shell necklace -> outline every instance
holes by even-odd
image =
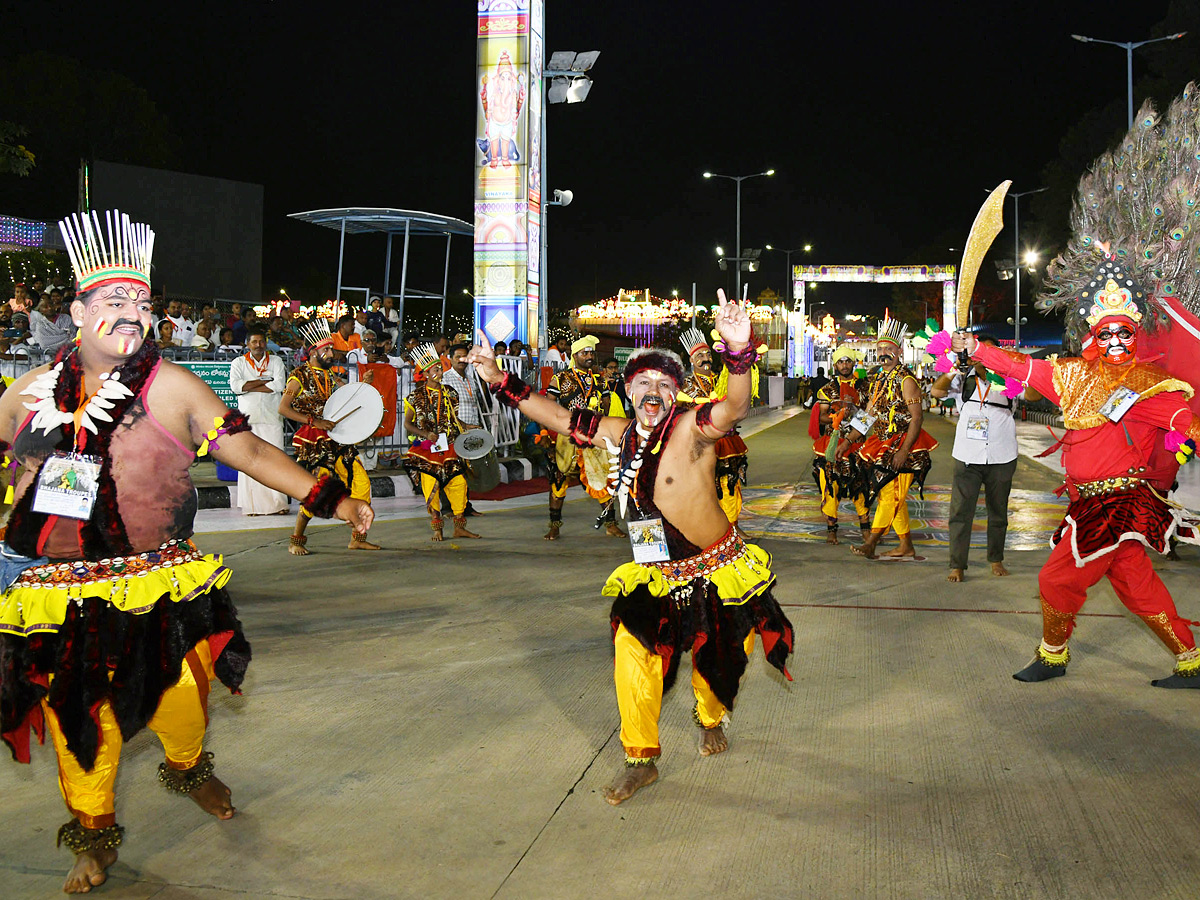
[[[98,435],[97,421],[112,423],[113,419],[107,411],[112,408],[117,400],[133,396],[133,392],[120,381],[120,371],[100,374],[101,387],[84,404],[82,410],[66,411],[58,408],[54,398],[54,393],[63,368],[63,361],[40,375],[21,392],[21,396],[29,396],[35,399],[31,402],[23,402],[24,407],[35,413],[30,425],[31,429],[40,429],[48,434],[56,428],[72,423],[79,411],[79,430],[87,430]]]

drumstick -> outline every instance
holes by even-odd
[[[362,406],[359,406],[350,411],[343,415],[339,418],[333,421],[333,425],[335,426],[347,418],[360,410]]]

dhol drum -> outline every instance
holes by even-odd
[[[370,439],[382,422],[385,413],[382,395],[372,386],[362,382],[354,382],[338,388],[327,400],[321,417],[335,424],[328,432],[331,439],[343,445],[354,445]]]
[[[485,493],[492,490],[500,484],[500,470],[493,436],[485,429],[472,429],[461,434],[454,440],[454,450],[459,457],[467,461],[468,468],[467,481],[469,490],[474,493]]]

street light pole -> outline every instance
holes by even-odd
[[[736,204],[735,208],[736,220],[735,238],[736,242],[735,253],[737,262],[736,287],[736,299],[740,302],[742,293],[741,282],[741,268],[742,264],[741,249],[741,183],[749,178],[774,175],[775,169],[769,169],[762,172],[737,176],[715,173],[707,171],[702,174],[705,179],[715,178],[724,178],[734,181],[736,185]]]
[[[1019,201],[1022,196],[1042,192],[1049,189],[1045,187],[1038,189],[1017,193],[1010,192],[1008,196],[1012,197],[1014,204],[1014,260],[1015,300],[1014,331],[1015,346],[1018,350],[1020,346],[1020,329],[1021,323],[1020,302],[1020,274],[1022,266],[1019,243]]]
[[[1102,43],[1125,48],[1127,55],[1127,96],[1128,128],[1132,128],[1134,119],[1133,90],[1133,50],[1142,46],[1160,41],[1176,40],[1185,36],[1187,32],[1180,32],[1167,36],[1135,42],[1120,42],[1093,38],[1076,34],[1070,35],[1073,39],[1086,43]]]

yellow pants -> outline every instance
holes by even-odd
[[[650,652],[621,623],[614,638],[615,658],[614,678],[621,721],[620,737],[629,760],[657,758],[660,754],[658,723],[661,711],[664,674],[662,657]],[[704,678],[693,668],[691,681],[696,703],[696,715],[703,726],[709,728],[720,724],[727,711],[712,692]],[[753,631],[746,637],[745,648],[747,655],[752,653],[755,635]]]
[[[457,517],[464,514],[468,500],[468,487],[465,476],[460,475],[455,477],[440,490],[437,479],[430,475],[421,472],[421,488],[426,501],[427,508],[434,518],[441,518],[441,499],[440,494],[443,489],[451,506],[452,514]]]
[[[318,478],[327,473],[339,480],[350,489],[350,497],[371,504],[371,486],[370,479],[361,462],[355,457],[349,474],[343,461],[340,457],[336,462],[332,472],[324,467],[318,468],[313,474]],[[312,518],[312,514],[301,506],[301,513],[307,518]]]
[[[908,534],[911,529],[906,499],[914,478],[912,473],[902,473],[886,485],[879,495],[876,512],[873,523],[873,530],[885,530],[892,526],[898,536]]]
[[[818,468],[818,475],[819,486],[823,500],[821,506],[822,513],[828,518],[837,518],[839,501],[837,484],[827,485],[826,473],[823,468]],[[861,495],[856,495],[853,499],[854,506],[860,520],[868,515],[869,510]]]
[[[93,769],[85,771],[68,748],[57,717],[44,699],[41,706],[58,756],[59,786],[68,809],[86,828],[103,828],[115,824],[115,796],[113,791],[123,740],[111,704],[107,700],[98,709],[101,731],[101,739]],[[213,672],[210,648],[206,640],[197,644],[185,657],[178,681],[163,693],[158,707],[148,725],[158,736],[164,748],[167,764],[182,771],[191,768],[201,756],[207,721],[207,699]]]
[[[718,485],[718,499],[721,507],[728,521],[732,524],[737,524],[743,504],[741,484],[737,484],[732,492],[728,491],[726,482],[723,478]]]

